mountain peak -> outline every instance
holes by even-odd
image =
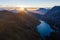
[[[55,6],[51,9],[55,11],[56,10],[60,10],[60,6]]]

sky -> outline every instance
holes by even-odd
[[[12,6],[25,7],[51,7],[56,6],[60,6],[60,0],[0,0],[0,6]]]

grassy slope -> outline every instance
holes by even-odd
[[[0,11],[0,40],[36,40],[40,39],[38,34],[36,30],[36,26],[40,23],[38,20],[30,16],[23,12],[23,16],[21,13],[14,14],[16,13],[9,12],[5,10],[4,11]]]

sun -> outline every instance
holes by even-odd
[[[20,11],[24,11],[24,8],[22,7],[21,6]]]
[[[25,11],[25,8],[21,7],[19,8],[20,10],[19,14],[20,13],[22,15],[24,15]]]

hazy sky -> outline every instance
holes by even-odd
[[[59,5],[60,7],[60,0],[0,0],[0,6],[15,6],[28,7],[51,7],[57,5]]]

